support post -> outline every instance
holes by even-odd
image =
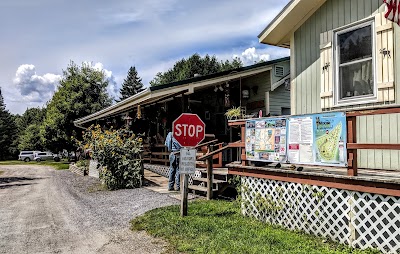
[[[244,143],[245,143],[245,138],[246,128],[244,124],[242,127],[241,125],[241,142]],[[241,161],[243,166],[246,166],[246,160],[243,160],[244,157],[245,159],[245,149],[241,148],[240,147],[241,155]]]
[[[207,160],[207,196],[207,200],[211,200],[213,197],[213,156],[210,156]],[[213,147],[214,146],[210,145],[208,147],[208,153],[212,152],[213,151]]]
[[[356,176],[358,175],[357,154],[357,149],[347,149],[347,154],[348,164],[347,175],[352,176]],[[356,124],[357,124],[356,120],[356,116],[349,116],[345,119],[347,119],[347,142],[350,143],[355,143],[357,142],[356,135]]]
[[[188,174],[184,174],[183,177],[181,176],[183,179],[183,183],[181,187],[184,187],[180,189],[182,190],[181,206],[181,215],[182,217],[187,216],[188,202],[188,180],[189,176]]]

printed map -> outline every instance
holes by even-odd
[[[338,146],[340,138],[342,134],[342,124],[343,123],[339,122],[338,123],[331,131],[324,135],[319,137],[316,141],[317,149],[318,152],[322,160],[329,161],[335,160],[338,150]]]

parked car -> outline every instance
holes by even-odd
[[[30,162],[28,161],[34,160],[35,155],[36,153],[40,153],[40,151],[21,151],[19,155],[18,160],[24,161],[26,162]]]
[[[35,153],[34,160],[38,162],[43,161],[49,160],[53,160],[57,162],[60,161],[60,157],[56,154],[54,154],[50,152],[38,152],[40,153]]]

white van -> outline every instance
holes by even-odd
[[[28,162],[34,159],[34,155],[35,153],[39,153],[41,151],[21,151],[19,155],[18,161],[19,160],[23,161]]]

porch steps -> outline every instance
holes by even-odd
[[[226,168],[214,168],[213,171],[213,192],[214,196],[221,194],[229,185],[228,180],[228,169]],[[188,186],[189,190],[189,192],[191,192],[198,195],[206,196],[207,194],[207,170],[202,168],[197,168],[197,171],[201,173],[200,177],[193,177],[193,183]]]

